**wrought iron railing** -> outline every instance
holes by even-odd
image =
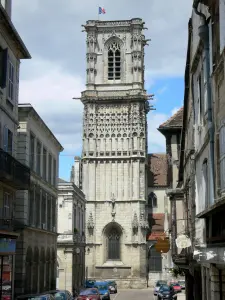
[[[4,150],[0,148],[0,180],[6,182],[17,189],[20,190],[28,189],[28,188],[30,184],[30,169],[26,166],[21,163],[8,153],[4,151]]]
[[[0,229],[3,230],[13,230],[14,224],[14,219],[12,213],[8,212],[10,211],[3,209],[5,208],[0,208]]]

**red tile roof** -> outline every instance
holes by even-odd
[[[160,187],[165,186],[165,188],[168,184],[167,183],[168,163],[167,156],[165,153],[151,153],[153,154],[148,154],[148,168],[149,166],[148,172],[149,170],[148,177],[148,186],[151,187]]]
[[[151,217],[152,221],[152,226],[151,233],[148,237],[147,240],[156,240],[158,236],[159,237],[165,236],[164,230],[164,226],[165,214],[161,213],[155,213],[154,215],[153,213]]]
[[[181,107],[175,114],[166,121],[159,126],[159,129],[168,128],[182,128],[183,124],[183,107]]]

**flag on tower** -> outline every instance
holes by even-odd
[[[106,12],[104,8],[100,7],[99,8],[99,14],[105,14]]]

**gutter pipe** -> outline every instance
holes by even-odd
[[[209,39],[209,34],[208,21],[205,16],[202,12],[198,11],[198,6],[200,2],[200,0],[194,0],[193,6],[194,12],[202,18],[204,23],[198,28],[200,38],[203,42],[204,47],[203,51],[205,59],[204,60],[204,77],[206,78],[207,98],[208,111],[207,115],[209,134],[210,147],[209,152],[210,159],[209,160],[209,177],[210,192],[210,196],[209,203],[207,203],[207,207],[210,203],[211,206],[214,202],[215,185],[214,176],[215,165],[214,150],[214,126],[212,108],[212,94],[210,70]]]

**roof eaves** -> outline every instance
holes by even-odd
[[[0,5],[0,18],[3,24],[5,24],[6,27],[12,35],[14,40],[19,46],[20,51],[22,55],[21,55],[20,59],[30,59],[31,57],[30,53],[29,52],[21,38],[13,24],[10,18],[1,4]]]

